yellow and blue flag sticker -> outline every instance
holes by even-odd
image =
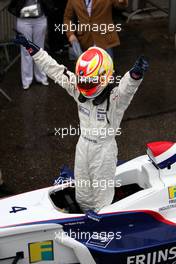
[[[176,186],[172,186],[174,187],[170,187],[168,188],[169,194],[169,199],[175,199],[176,197]]]
[[[39,242],[35,242],[31,243],[28,245],[29,249],[29,259],[30,263],[36,263],[42,261],[53,261],[54,259],[53,241],[51,240],[48,241]]]

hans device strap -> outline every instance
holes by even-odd
[[[113,84],[108,84],[108,85],[102,92],[102,93],[93,100],[93,105],[97,106],[101,104],[107,99],[110,97],[111,92],[115,87],[115,85]],[[85,97],[80,93],[79,97],[78,98],[79,102],[81,103],[85,103],[88,99]],[[109,109],[109,104],[108,107],[107,112]]]
[[[103,91],[102,93],[93,100],[93,105],[96,106],[100,105],[101,104],[106,100],[107,100],[106,115],[107,122],[110,123],[109,119],[108,118],[107,112],[109,111],[110,101],[110,97],[111,91],[117,86],[115,85],[110,83]],[[86,98],[80,93],[79,97],[78,98],[79,102],[81,103],[85,103],[88,99]]]
[[[111,92],[115,87],[113,84],[108,84],[108,85],[102,92],[102,93],[93,100],[93,105],[97,106],[101,104],[107,99],[109,102],[109,99]],[[109,104],[108,102],[108,107],[107,112],[109,109]]]

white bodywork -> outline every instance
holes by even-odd
[[[66,183],[65,185],[56,186],[42,189],[26,193],[0,200],[0,210],[1,214],[0,223],[0,260],[4,259],[1,263],[12,263],[12,259],[6,259],[15,256],[17,252],[24,251],[24,258],[17,263],[34,263],[29,261],[29,243],[53,240],[54,255],[55,255],[54,261],[47,261],[47,263],[52,263],[65,264],[76,263],[91,264],[95,263],[88,249],[78,242],[71,238],[66,237],[60,224],[53,223],[49,220],[54,220],[69,219],[85,215],[64,213],[58,208],[56,208],[50,198],[50,193],[67,187]],[[157,169],[149,160],[148,156],[144,155],[128,162],[118,167],[116,171],[116,177],[118,184],[126,185],[136,183],[144,189],[127,197],[113,204],[102,209],[98,214],[106,214],[116,212],[139,210],[150,210],[158,213],[169,221],[176,222],[175,211],[175,207],[171,208],[169,200],[168,189],[170,186],[174,186],[175,182],[176,165],[173,165],[171,170],[166,169],[162,170]],[[13,212],[13,206],[17,212]],[[46,263],[46,261],[41,261],[41,263]],[[23,208],[21,210],[16,207]],[[39,222],[38,225],[34,223]]]

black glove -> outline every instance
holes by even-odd
[[[136,80],[142,79],[144,77],[144,73],[148,70],[149,66],[149,64],[145,57],[144,56],[140,56],[137,60],[132,69],[128,72],[130,72],[131,79],[132,78]]]
[[[25,47],[31,56],[35,55],[40,49],[40,48],[31,41],[26,38],[23,34],[17,31],[16,32],[16,37],[13,41],[14,43],[19,45],[19,44]]]

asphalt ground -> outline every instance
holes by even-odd
[[[77,128],[79,123],[77,113],[77,108],[76,104],[66,91],[57,85],[51,79],[49,87],[44,87],[35,82],[29,90],[25,91],[21,88],[20,73],[20,64],[18,61],[6,75],[0,86],[13,100],[10,104],[0,93],[0,165],[7,187],[17,193],[19,193],[45,187],[53,183],[54,177],[58,175],[59,169],[64,163],[73,169],[74,163],[75,146],[78,139],[78,136],[67,136],[62,138],[58,135],[54,136],[55,128],[67,128],[70,126]],[[161,20],[143,21],[134,22],[124,26],[121,35],[121,46],[116,50],[115,61],[118,73],[122,75],[131,67],[139,55],[145,55],[148,59],[150,64],[150,68],[140,88],[125,115],[122,124],[122,135],[117,137],[119,149],[119,160],[127,160],[145,154],[145,146],[146,142],[163,140],[176,141],[176,51],[174,47],[173,39],[168,36],[168,22],[166,18]],[[58,62],[65,63],[69,68],[74,69],[74,64],[69,62],[67,53],[61,56],[56,56]]]

